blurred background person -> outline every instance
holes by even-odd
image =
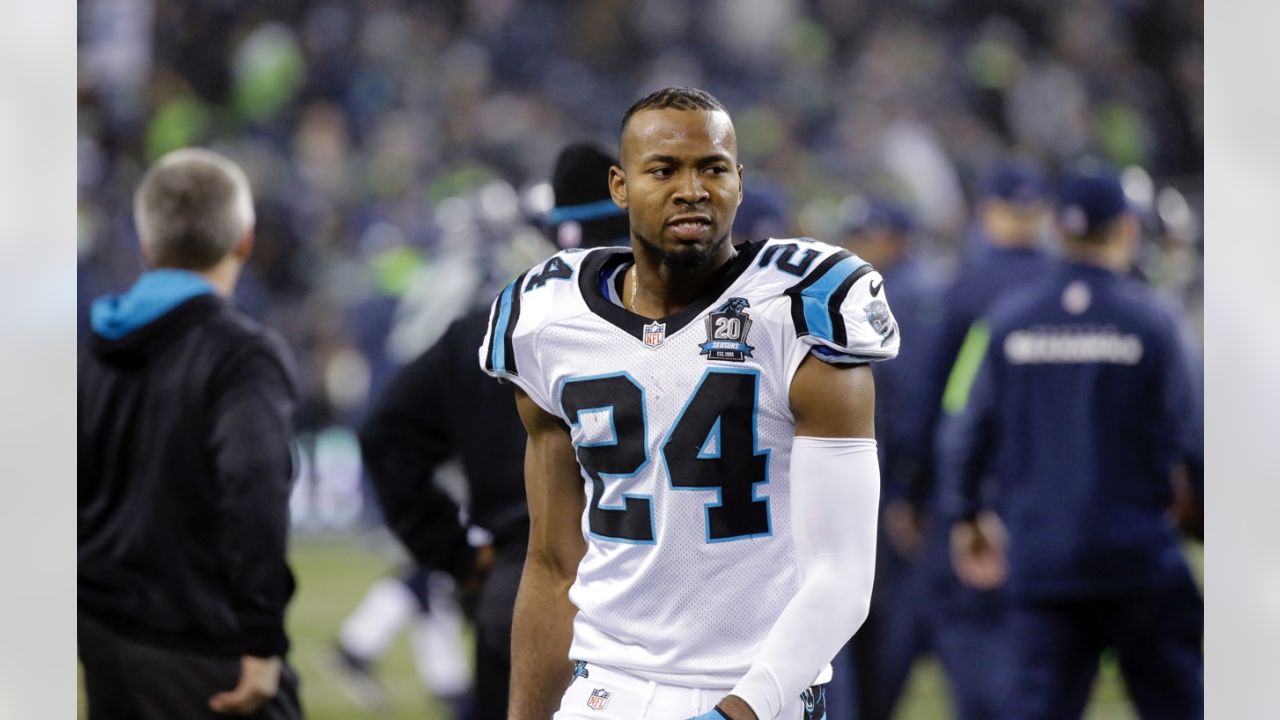
[[[765,178],[753,177],[747,181],[759,187],[749,186],[744,188],[742,201],[739,206],[732,230],[732,237],[735,244],[763,241],[772,238],[793,237],[797,234],[791,231],[789,204],[785,190]]]
[[[469,719],[472,705],[472,672],[464,643],[464,617],[456,597],[456,582],[446,573],[413,566],[398,575],[377,580],[342,622],[327,667],[351,702],[368,714],[381,714],[390,710],[395,703],[376,675],[376,664],[401,632],[408,633],[415,668],[423,687],[458,720]]]
[[[483,305],[457,319],[434,346],[397,373],[360,430],[362,453],[389,528],[423,568],[438,568],[452,576],[472,599],[475,634],[475,696],[473,713],[459,708],[459,717],[493,720],[506,719],[513,606],[526,553],[529,527],[523,480],[525,437],[510,390],[486,376],[475,361],[491,317]],[[576,142],[561,150],[551,179],[555,204],[544,218],[548,232],[563,247],[597,247],[626,241],[628,228],[625,212],[611,201],[607,183],[609,167],[617,162],[597,146]],[[394,621],[404,612],[403,584],[386,580],[369,592],[368,624],[373,628],[389,626],[377,618]],[[452,458],[460,459],[467,486],[465,508],[434,482],[437,468]],[[344,626],[339,652],[350,658],[358,634],[356,626]],[[357,662],[346,662],[349,672],[363,675],[368,659],[356,656]],[[385,607],[375,608],[374,592],[386,597]]]
[[[958,266],[942,297],[944,315],[939,324],[937,337],[929,346],[930,355],[925,380],[933,397],[939,400],[971,326],[997,298],[1020,285],[1039,278],[1048,266],[1052,200],[1049,180],[1041,169],[1024,161],[1001,161],[983,178],[975,204],[974,221],[965,238]],[[924,439],[918,442],[925,453],[932,451],[932,433],[936,425],[939,402],[930,402],[928,408],[932,413],[922,417]]]
[[[967,584],[981,589],[1008,585],[1010,601],[1007,638],[1012,648],[1012,692],[1000,718],[1078,718],[1084,711],[1102,651],[1114,648],[1128,688],[1144,718],[1203,718],[1202,600],[1182,553],[1173,518],[1175,465],[1186,464],[1199,502],[1203,489],[1201,400],[1179,320],[1130,274],[1140,238],[1118,176],[1106,168],[1081,168],[1066,175],[1058,201],[1064,256],[1048,274],[995,302],[970,335],[979,362],[959,368],[949,383],[947,413],[940,440],[943,516],[948,522],[956,571]],[[988,467],[994,468],[995,485],[984,490],[980,485]]]
[[[211,718],[225,713],[265,718],[301,718],[296,675],[283,659],[289,648],[283,616],[294,591],[294,579],[285,559],[292,463],[290,453],[295,387],[290,354],[277,335],[238,313],[227,303],[255,241],[252,192],[242,170],[223,156],[201,149],[182,149],[164,155],[145,173],[133,199],[139,246],[149,268],[123,295],[98,298],[90,311],[92,333],[79,364],[78,644],[90,718]]]
[[[472,303],[487,297],[496,281],[506,279],[506,265],[541,256],[552,249],[519,214],[516,191],[504,180],[483,176],[477,186],[443,200],[436,209],[445,232],[432,262],[407,247],[399,228],[387,224],[376,229],[374,267],[379,284],[400,289],[361,300],[349,311],[357,345],[349,351],[359,395],[347,401],[346,420],[361,430],[358,461],[352,469],[360,488],[355,498],[374,498],[379,481],[423,481],[428,486],[414,491],[430,508],[413,510],[414,542],[407,550],[429,552],[433,564],[404,563],[392,576],[376,579],[339,625],[336,642],[323,653],[324,663],[350,702],[370,713],[390,712],[397,703],[380,678],[378,664],[400,635],[407,635],[418,685],[453,718],[472,718],[477,704],[492,703],[491,623],[479,623],[475,611],[494,612],[492,599],[479,609],[476,605],[493,552],[495,524],[503,544],[522,531],[518,523],[508,528],[508,520],[523,513],[523,496],[505,490],[509,457],[491,456],[478,466],[480,451],[456,433],[444,434],[458,407],[437,392],[444,379],[425,375],[455,372],[454,362],[469,340],[457,324],[468,316]],[[387,526],[395,533],[404,508],[363,502],[362,523]],[[467,621],[475,622],[477,652],[471,653],[465,638]],[[478,665],[480,686],[473,689],[473,667]],[[348,387],[337,394],[354,395]]]
[[[558,249],[587,248],[615,245],[623,245],[629,242],[629,225],[625,211],[615,204],[608,192],[607,180],[610,167],[617,164],[617,159],[599,145],[588,142],[575,142],[564,147],[557,156],[551,177],[551,188],[554,205],[546,214],[544,222],[548,236]],[[488,307],[487,299],[482,306]]]
[[[1048,180],[1040,170],[1025,162],[1000,160],[982,179],[976,196],[974,222],[959,246],[959,264],[947,280],[906,289],[918,320],[916,334],[890,373],[910,372],[909,381],[890,384],[900,394],[897,402],[890,396],[894,415],[884,417],[884,431],[891,439],[891,454],[884,457],[887,478],[883,525],[889,550],[881,590],[902,600],[885,612],[874,665],[878,678],[869,694],[880,712],[890,712],[916,659],[930,651],[941,661],[958,718],[998,717],[1000,704],[1008,690],[1007,645],[1004,640],[1003,598],[997,589],[974,589],[959,582],[948,563],[948,529],[935,519],[933,445],[947,378],[966,358],[964,344],[967,331],[996,297],[1038,277],[1048,264],[1048,224],[1051,217]]]

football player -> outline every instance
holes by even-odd
[[[516,278],[495,300],[479,359],[486,372],[515,384],[518,409],[529,436],[525,465],[532,533],[514,617],[511,718],[675,718],[819,718],[825,713],[823,691],[833,655],[852,636],[867,615],[874,563],[879,477],[873,426],[874,390],[868,363],[896,356],[899,336],[879,273],[847,250],[804,238],[733,245],[730,230],[744,190],[733,125],[721,103],[700,89],[665,88],[636,101],[621,121],[620,163],[608,172],[613,201],[628,212],[631,247],[562,252]]]

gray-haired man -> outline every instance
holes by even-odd
[[[301,718],[296,677],[282,659],[288,648],[283,615],[295,587],[285,557],[292,464],[289,443],[296,390],[289,352],[280,339],[233,309],[227,302],[253,244],[254,209],[248,181],[236,164],[208,150],[184,149],[165,155],[145,175],[135,195],[134,209],[142,254],[149,268],[125,294],[97,299],[91,309],[92,336],[80,350],[78,400],[78,640],[90,718],[199,718],[231,713],[262,718]]]

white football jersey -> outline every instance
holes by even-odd
[[[513,281],[495,300],[479,361],[489,374],[515,383],[546,411],[561,418],[570,428],[588,501],[580,525],[588,546],[569,595],[577,609],[570,657],[622,669],[657,682],[707,688],[730,688],[747,671],[767,633],[799,586],[789,509],[789,461],[794,431],[788,388],[801,361],[811,352],[834,363],[862,363],[896,356],[899,338],[877,271],[848,251],[808,239],[773,240],[741,246],[725,274],[702,298],[675,314],[655,321],[632,313],[612,300],[633,257],[626,247],[561,252]]]

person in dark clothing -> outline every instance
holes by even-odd
[[[1118,178],[1108,170],[1086,169],[1065,180],[1059,201],[1065,256],[1045,278],[999,300],[974,329],[976,363],[957,367],[948,389],[947,416],[940,432],[940,506],[949,524],[955,572],[972,587],[1008,586],[1013,692],[1000,718],[1078,718],[1084,710],[1103,649],[1115,648],[1129,693],[1144,718],[1199,718],[1203,716],[1202,601],[1181,550],[1173,518],[1175,467],[1183,466],[1198,499],[1203,489],[1201,406],[1193,363],[1176,316],[1139,283],[1128,276],[1139,236]],[[981,487],[989,468],[995,485]]]
[[[524,436],[511,395],[475,368],[474,355],[487,327],[487,314],[474,311],[454,322],[435,345],[396,374],[360,429],[359,436],[364,461],[389,528],[421,566],[449,572],[464,589],[475,593],[476,689],[473,713],[476,718],[505,717],[511,613],[528,531],[522,479]],[[462,524],[458,504],[432,480],[438,466],[455,457],[460,460],[469,488],[468,524]],[[467,539],[475,527],[492,540],[476,548]]]
[[[965,250],[953,280],[942,294],[943,315],[924,352],[922,380],[929,402],[921,403],[902,419],[904,452],[914,457],[915,468],[909,473],[907,490],[918,508],[929,509],[932,497],[932,462],[936,427],[940,415],[943,390],[970,329],[996,299],[1008,291],[1042,276],[1050,260],[1042,244],[1052,216],[1049,182],[1036,166],[1011,161],[993,169],[983,180],[975,213],[977,219],[965,241]]]
[[[510,390],[486,376],[475,361],[489,323],[487,305],[456,320],[433,347],[398,371],[359,430],[362,455],[389,528],[422,566],[446,571],[475,594],[476,664],[475,720],[506,720],[512,615],[528,542],[529,520],[522,479],[526,436]],[[573,144],[561,151],[552,180],[557,205],[546,218],[550,235],[563,245],[587,248],[626,241],[626,213],[611,202],[606,178],[614,160],[593,145]],[[460,519],[460,507],[432,481],[437,466],[454,457],[459,458],[470,489],[466,525]],[[469,539],[478,535],[491,540],[476,547]]]
[[[551,178],[555,205],[548,213],[545,220],[550,238],[560,249],[626,244],[629,228],[625,211],[616,205],[608,193],[607,180],[610,167],[618,161],[594,143],[576,142],[565,146],[558,155]]]
[[[283,617],[295,585],[285,558],[292,465],[290,446],[296,389],[290,353],[279,337],[237,312],[227,302],[253,244],[253,203],[246,177],[232,162],[208,150],[184,149],[165,155],[144,175],[133,204],[143,257],[151,268],[124,295],[97,299],[91,309],[92,336],[81,352],[78,375],[78,644],[91,720],[216,717],[228,713],[264,718],[301,718],[296,676],[283,659],[289,647]]]

